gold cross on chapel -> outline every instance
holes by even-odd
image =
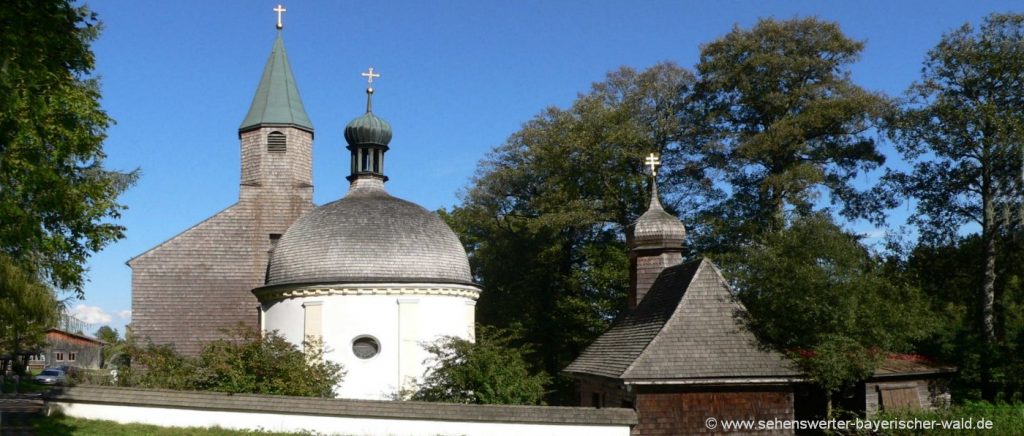
[[[367,72],[361,73],[361,76],[366,77],[367,77],[368,83],[370,85],[372,85],[374,78],[377,78],[382,77],[378,74],[374,73],[374,69],[373,67],[369,67]]]
[[[282,17],[283,13],[287,11],[281,4],[279,4],[272,10],[276,12],[277,12],[277,21],[276,28],[279,29],[283,29],[283,24]]]
[[[657,172],[656,168],[661,164],[658,155],[652,153],[645,158],[645,165],[651,167],[651,172],[652,176],[656,176]]]

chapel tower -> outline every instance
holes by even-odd
[[[659,199],[656,177],[656,168],[660,163],[656,155],[652,154],[646,158],[646,162],[651,168],[651,197],[648,210],[634,223],[632,236],[629,241],[630,271],[630,289],[628,303],[628,309],[634,309],[642,300],[664,269],[682,263],[682,245],[686,235],[685,226],[675,217],[664,210]]]
[[[295,220],[313,208],[312,157],[313,126],[305,112],[283,43],[280,15],[285,9],[278,7],[277,35],[248,112],[238,130],[241,148],[240,194],[238,202],[127,262],[132,269],[132,329],[137,338],[157,344],[173,344],[177,350],[187,355],[197,355],[206,343],[223,337],[221,330],[241,324],[254,328],[260,327],[259,303],[250,291],[265,282],[270,253],[280,237]]]

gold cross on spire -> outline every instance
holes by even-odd
[[[645,158],[645,166],[651,166],[651,173],[653,177],[657,175],[657,168],[661,163],[658,155],[652,153]]]
[[[287,11],[281,4],[279,4],[272,10],[276,12],[277,12],[277,21],[276,28],[279,29],[283,29],[283,24],[282,19],[283,13]]]
[[[378,74],[374,73],[374,69],[373,67],[369,67],[367,72],[361,73],[361,76],[366,77],[367,77],[368,83],[368,84],[372,86],[372,85],[374,78],[377,78],[382,77]]]

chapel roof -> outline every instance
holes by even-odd
[[[249,110],[239,129],[240,132],[264,126],[286,126],[298,128],[312,132],[313,126],[305,110],[288,60],[280,30],[278,30],[276,39],[270,56],[266,64]]]
[[[699,382],[703,380],[777,378],[797,377],[800,373],[780,354],[761,349],[752,333],[745,328],[737,316],[743,307],[734,300],[724,279],[713,263],[705,259],[698,259],[665,269],[636,308],[619,319],[563,371],[570,373],[592,375],[622,380],[627,383],[641,381]]]

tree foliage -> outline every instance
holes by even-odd
[[[643,211],[648,199],[643,157],[652,152],[664,154],[672,169],[663,172],[662,188],[673,206],[685,211],[696,210],[703,198],[715,195],[702,162],[694,156],[692,144],[684,141],[687,98],[695,81],[691,73],[673,64],[664,62],[641,72],[626,67],[611,73],[566,109],[549,108],[531,120],[481,162],[472,186],[463,196],[463,204],[444,216],[466,245],[474,273],[485,289],[477,307],[479,322],[490,325],[519,328],[523,343],[535,345],[528,359],[534,369],[556,374],[603,330],[623,307],[628,283],[628,260],[625,243],[625,229]]]
[[[52,290],[36,280],[34,276],[28,274],[8,257],[0,253],[0,354],[12,354],[16,356],[21,352],[30,351],[43,345],[47,329],[54,326],[58,318],[58,302]],[[25,368],[15,367],[20,372]]]
[[[891,173],[887,176],[907,195],[916,199],[917,212],[911,220],[919,226],[923,240],[935,243],[948,243],[955,240],[961,227],[971,222],[980,226],[983,249],[978,259],[983,266],[981,284],[977,287],[978,327],[981,338],[989,350],[982,352],[983,382],[988,388],[985,396],[990,399],[995,395],[991,365],[995,364],[996,333],[997,265],[1000,238],[1024,231],[1024,14],[995,14],[986,18],[977,30],[969,24],[945,35],[936,47],[928,53],[921,79],[910,88],[903,110],[894,121],[892,131],[899,150],[912,165],[912,171]]]
[[[426,346],[426,350],[432,355],[432,366],[425,379],[413,396],[412,400],[481,404],[540,404],[545,394],[545,387],[551,379],[544,373],[531,373],[521,350],[510,344],[514,338],[508,331],[478,325],[478,334],[476,342],[456,337],[444,337]]]
[[[74,289],[81,296],[86,258],[109,243],[123,237],[123,228],[110,221],[119,217],[122,206],[116,203],[116,197],[134,181],[136,173],[121,173],[105,169],[102,146],[106,128],[113,122],[99,106],[99,83],[91,74],[95,61],[90,45],[98,35],[99,24],[95,15],[86,6],[74,6],[67,0],[26,1],[16,0],[0,10],[0,83],[0,251],[61,289]]]
[[[323,344],[316,341],[303,342],[304,352],[275,332],[260,333],[252,329],[240,326],[226,333],[227,337],[207,344],[197,358],[178,355],[170,345],[131,346],[129,351],[133,373],[124,377],[132,383],[145,387],[185,390],[201,390],[222,392],[321,397],[335,397],[334,388],[341,383],[345,373],[341,365],[325,359]]]
[[[925,338],[934,326],[929,321],[927,306],[916,288],[888,278],[875,258],[851,235],[836,226],[827,215],[815,214],[796,219],[786,228],[768,235],[762,242],[746,248],[743,252],[744,264],[735,270],[737,296],[747,308],[746,322],[763,343],[792,357],[828,393],[834,393],[869,376],[886,352],[908,352],[915,342]]]
[[[806,215],[813,211],[821,193],[828,193],[847,216],[881,219],[882,203],[854,188],[851,182],[855,175],[879,167],[885,159],[877,150],[871,129],[890,106],[886,98],[858,87],[850,78],[849,67],[858,57],[865,44],[845,37],[837,24],[812,18],[782,20],[762,19],[751,29],[736,28],[724,36],[702,47],[697,68],[699,75],[695,98],[701,112],[700,139],[704,144],[705,159],[712,163],[732,194],[714,213],[712,240],[702,244],[713,251],[727,252],[766,232],[782,229],[787,210]]]

